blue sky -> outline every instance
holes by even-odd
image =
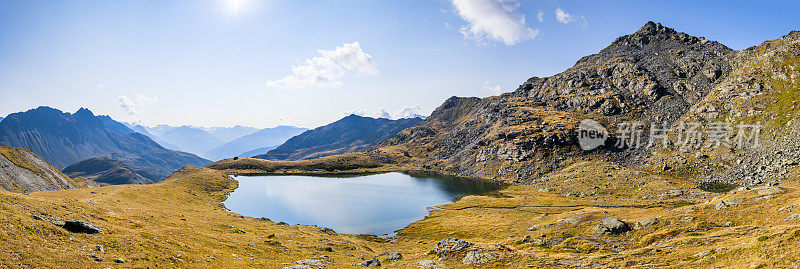
[[[416,111],[426,115],[451,96],[486,96],[513,89],[530,77],[553,75],[571,66],[581,57],[599,51],[620,35],[632,33],[649,20],[722,43],[734,49],[743,49],[800,29],[800,1],[766,1],[757,3],[738,1],[605,1],[415,0],[314,1],[294,0],[107,1],[0,1],[0,116],[44,105],[72,112],[83,106],[119,120],[155,124],[211,126],[245,125],[263,127],[281,124],[314,127],[334,121],[350,111],[375,116],[382,113],[396,117]]]

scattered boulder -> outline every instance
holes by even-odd
[[[396,260],[400,260],[402,259],[402,255],[400,253],[396,252],[392,252],[388,254],[386,259],[392,261]]]
[[[46,221],[58,226],[64,226],[64,221],[61,219],[55,218],[50,216],[42,215],[33,215],[33,218],[37,220],[39,220]]]
[[[660,220],[657,218],[652,217],[650,218],[644,218],[636,221],[634,225],[634,229],[638,230],[641,229],[648,228],[653,225],[657,224]]]
[[[557,220],[557,222],[563,222],[569,224],[576,225],[586,219],[586,217],[582,216],[571,216],[566,218]]]
[[[371,258],[373,259],[368,260],[358,263],[354,263],[353,266],[371,267],[373,266],[378,267],[376,266],[381,266],[381,262],[376,258]]]
[[[621,220],[617,218],[605,218],[601,220],[599,225],[595,228],[595,232],[599,234],[619,234],[628,231],[630,227],[626,223]]]
[[[667,191],[656,196],[659,199],[668,199],[677,197],[682,195],[683,194],[682,190],[678,189],[671,189]]]
[[[305,259],[301,260],[292,262],[292,264],[303,265],[309,265],[322,266],[323,264],[323,262],[319,260]]]
[[[476,252],[472,251],[474,252],[468,252],[462,261],[463,264],[481,264],[487,262],[498,259],[493,254],[487,253]]]
[[[440,263],[438,261],[430,260],[421,260],[416,263],[419,265],[419,268],[426,269],[434,269],[443,268],[444,266]]]
[[[436,244],[433,250],[437,255],[441,256],[445,256],[453,252],[457,252],[473,246],[474,244],[466,241],[454,238],[447,238],[442,240]]]
[[[68,220],[64,222],[63,228],[71,232],[76,233],[84,233],[89,234],[104,233],[102,229],[98,226],[91,223],[79,220]]]
[[[115,264],[116,263],[121,263],[119,264],[124,263],[127,262],[122,258],[118,258],[114,259]]]
[[[795,213],[791,215],[784,220],[787,221],[800,220],[800,213]]]
[[[280,268],[283,269],[311,269],[313,268],[307,265],[292,265],[290,266]]]
[[[725,199],[721,199],[716,202],[714,206],[718,210],[728,207],[733,206],[737,206],[741,204],[743,200],[742,198],[727,198]]]
[[[784,192],[781,188],[777,187],[764,187],[766,188],[759,189],[758,192],[759,195],[773,195],[778,194]]]

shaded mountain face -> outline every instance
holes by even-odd
[[[89,109],[82,108],[72,115],[46,106],[24,112],[11,114],[0,123],[0,145],[24,148],[30,150],[56,167],[62,168],[82,160],[95,157],[109,157],[121,161],[135,170],[140,171],[140,175],[153,181],[158,181],[166,177],[174,171],[185,166],[203,166],[209,161],[192,154],[165,149],[148,137],[132,130],[106,116],[95,116]]]
[[[781,101],[790,91],[771,90],[788,87],[775,84],[774,79],[787,79],[782,85],[797,85],[796,74],[798,46],[798,35],[794,32],[776,42],[770,41],[758,47],[736,52],[716,42],[682,33],[649,21],[635,33],[620,37],[599,53],[582,58],[572,68],[550,77],[531,77],[512,93],[485,98],[450,98],[422,122],[377,145],[379,149],[411,156],[412,162],[424,169],[447,174],[525,183],[543,179],[544,175],[580,158],[596,157],[620,161],[626,164],[657,165],[688,172],[703,168],[707,175],[724,172],[728,164],[740,162],[749,158],[761,158],[762,154],[729,148],[715,152],[708,150],[678,150],[674,144],[661,151],[650,148],[634,150],[610,148],[608,144],[620,141],[618,123],[640,121],[647,125],[667,123],[669,129],[681,122],[697,120],[710,113],[705,123],[722,122],[737,124],[743,122],[774,121],[775,115],[783,115],[794,110],[773,108],[777,113],[769,115],[767,108]],[[588,152],[579,148],[577,134],[579,123],[588,118],[600,122],[613,133],[600,149]],[[690,162],[695,156],[717,156],[728,161],[711,165],[705,161]],[[746,175],[725,179],[731,182],[745,181]],[[784,64],[782,70],[778,64],[763,66],[762,61]],[[738,119],[729,118],[728,111],[736,112]],[[792,135],[782,135],[780,140],[791,140]],[[752,98],[752,102],[738,102],[745,97]],[[719,103],[709,108],[708,103]],[[774,163],[792,163],[778,160]],[[785,106],[792,107],[790,100]]]
[[[71,177],[82,177],[90,179],[102,185],[133,184],[149,184],[154,182],[139,175],[140,173],[147,174],[147,171],[137,171],[127,166],[124,162],[107,157],[95,157],[78,162],[63,169],[63,173]]]
[[[212,160],[217,160],[244,155],[250,155],[248,157],[266,153],[266,151],[260,153],[254,150],[266,148],[274,148],[284,143],[289,139],[306,131],[308,129],[289,126],[278,126],[278,127],[262,129],[256,132],[236,139],[230,142],[224,144],[204,154],[206,156]],[[249,151],[255,151],[246,154],[244,154]]]
[[[90,180],[72,179],[66,176],[49,164],[28,150],[14,147],[0,147],[0,189],[12,192],[19,192],[26,193],[31,192],[60,190],[87,187],[94,187],[98,185]]]
[[[335,122],[303,133],[290,139],[275,149],[265,154],[253,157],[271,160],[302,160],[352,152],[366,151],[379,142],[394,136],[401,131],[423,120],[419,118],[412,118],[393,120],[382,118],[374,118],[350,115]]]

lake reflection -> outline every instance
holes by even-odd
[[[499,184],[493,182],[440,177],[414,176],[398,173],[345,177],[281,176],[238,176],[239,186],[223,204],[233,212],[252,217],[265,217],[277,222],[311,225],[330,228],[340,233],[385,235],[389,234],[425,217],[428,213],[426,208],[453,202],[457,198],[465,195],[486,193],[501,188]]]

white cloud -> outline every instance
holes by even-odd
[[[379,108],[375,110],[363,109],[354,109],[340,113],[340,117],[344,117],[353,114],[360,116],[367,117],[377,118],[398,119],[420,117],[425,117],[420,114],[420,107],[415,105],[416,106],[406,106],[401,109],[395,113],[390,113],[384,108]]]
[[[154,96],[150,97],[139,93],[137,93],[134,95],[136,100],[139,104],[150,104],[157,103],[158,101],[158,97]]]
[[[555,14],[556,20],[562,23],[567,24],[574,22],[578,22],[583,26],[585,27],[588,23],[584,16],[581,15],[577,16],[577,17],[571,14],[560,8],[555,9]]]
[[[499,95],[503,93],[504,92],[501,86],[499,85],[493,85],[493,83],[491,82],[486,82],[482,85],[481,89],[491,95]]]
[[[423,117],[420,113],[420,107],[415,105],[413,106],[406,106],[402,108],[399,112],[395,113],[394,118],[397,119],[406,118]]]
[[[136,104],[126,96],[119,96],[117,99],[120,106],[127,114],[132,115],[137,115],[138,113],[136,109]]]
[[[537,19],[540,23],[543,22],[544,18],[544,12],[543,10],[539,10],[537,14]]]
[[[137,106],[140,105],[153,104],[158,102],[158,98],[155,96],[150,97],[139,93],[135,93],[134,96],[135,101],[131,100],[128,96],[118,96],[117,100],[120,106],[127,114],[132,115],[139,115],[139,111],[137,110]]]
[[[348,73],[355,73],[365,75],[378,75],[379,72],[372,60],[373,57],[363,51],[358,42],[346,43],[341,46],[337,46],[334,50],[317,50],[321,55],[306,60],[304,64],[300,65],[292,66],[292,74],[281,79],[267,82],[267,87],[296,88],[318,87],[321,88],[337,88],[342,86],[341,78]]]
[[[459,30],[465,37],[481,42],[486,40],[503,42],[505,44],[510,46],[526,40],[534,39],[538,34],[539,30],[531,28],[527,26],[524,14],[518,11],[520,4],[518,0],[451,0],[459,15],[463,19],[469,23]]]

